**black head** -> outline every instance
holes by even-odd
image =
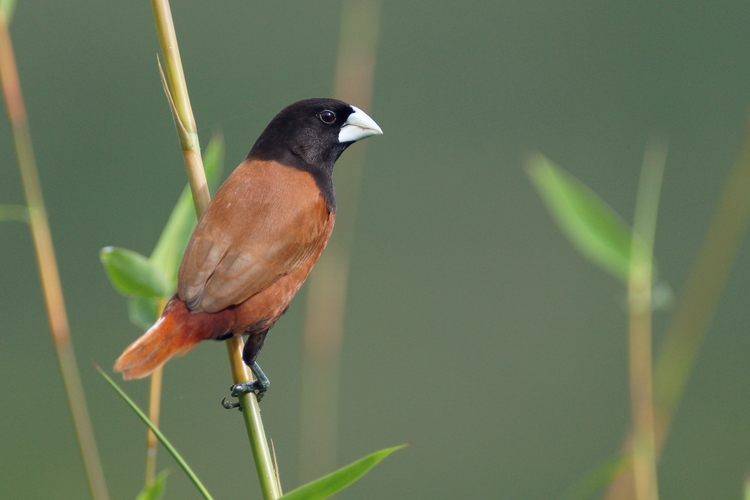
[[[286,107],[276,115],[256,141],[248,156],[252,158],[281,161],[286,164],[303,162],[307,164],[306,170],[324,168],[330,169],[343,151],[356,140],[382,133],[376,123],[362,111],[357,108],[339,100],[322,98],[315,98],[296,102]]]
[[[329,205],[333,205],[332,171],[335,162],[344,150],[355,141],[374,135],[383,133],[378,125],[363,111],[340,100],[321,98],[315,98],[299,101],[286,107],[274,117],[259,137],[248,155],[248,159],[269,160],[277,161],[283,164],[311,172],[314,176],[327,199],[330,195]]]

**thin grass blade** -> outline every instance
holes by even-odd
[[[211,500],[212,498],[205,487],[182,457],[160,431],[148,418],[140,409],[112,379],[102,370],[97,366],[96,368],[104,378],[123,399],[143,422],[147,425],[156,436],[159,441],[175,460],[205,499]]]

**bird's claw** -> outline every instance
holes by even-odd
[[[257,401],[260,401],[270,386],[270,382],[268,378],[263,372],[258,364],[253,362],[251,366],[251,369],[256,379],[250,382],[237,384],[233,385],[230,389],[232,397],[238,397],[244,394],[255,393]],[[237,408],[242,410],[241,402],[233,402],[227,401],[225,397],[222,401],[222,406],[228,409]]]
[[[268,389],[270,385],[268,382],[263,382],[257,379],[250,382],[234,385],[230,388],[232,397],[238,397],[243,394],[251,393],[251,392],[255,394],[258,401],[260,401]]]
[[[242,409],[241,403],[238,401],[234,402],[230,401],[227,401],[227,397],[223,398],[221,403],[222,405],[225,409],[232,409],[236,408],[241,411]]]

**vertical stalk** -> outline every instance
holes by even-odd
[[[193,115],[183,69],[174,25],[168,0],[151,0],[157,32],[165,63],[168,86],[168,94],[173,107],[175,121],[182,148],[188,176],[197,216],[200,217],[208,204],[210,196],[200,153],[200,147],[195,120]]]
[[[716,209],[689,275],[684,291],[654,365],[654,396],[657,457],[669,433],[672,420],[683,394],[696,357],[708,329],[723,288],[750,221],[750,129],[748,129],[739,155],[729,172]],[[609,500],[629,499],[633,497],[632,489],[633,479],[631,473],[619,475],[612,483],[603,497]],[[629,448],[633,432],[624,438],[624,447]]]
[[[665,436],[685,389],[694,361],[709,327],[717,304],[733,263],[748,229],[750,218],[750,130],[749,126],[739,155],[729,172],[721,195],[704,240],[685,286],[683,297],[668,330],[655,365],[655,395],[658,406],[657,425]]]
[[[255,393],[247,393],[239,396],[243,417],[250,442],[253,456],[264,500],[275,500],[282,496],[281,488],[274,461],[270,453],[262,421],[260,417],[260,410]],[[252,373],[242,360],[243,342],[241,338],[233,337],[226,341],[233,383],[244,383],[252,379]]]
[[[658,500],[658,488],[656,462],[656,438],[654,422],[652,361],[652,301],[653,253],[659,197],[666,158],[666,144],[651,142],[646,151],[636,202],[628,288],[630,364],[630,388],[633,435],[632,447],[635,495],[635,500]]]
[[[161,366],[152,373],[150,378],[149,397],[149,420],[153,423],[155,427],[159,428],[160,403],[163,373],[163,367]],[[157,455],[158,447],[158,440],[155,434],[149,429],[147,432],[147,448],[145,474],[145,486],[151,485],[156,476]]]
[[[53,344],[55,348],[70,409],[92,497],[97,500],[103,500],[109,498],[73,349],[57,265],[32,146],[31,138],[9,31],[5,14],[0,11],[0,81],[12,130],[28,212],[29,222],[37,260]]]
[[[151,0],[158,35],[166,68],[166,79],[165,90],[171,106],[186,165],[188,178],[198,218],[202,215],[210,200],[210,196],[200,153],[199,142],[180,57],[176,34],[168,0]],[[252,393],[241,396],[242,411],[263,494],[265,500],[274,500],[281,496],[281,490],[267,444],[256,396]],[[243,342],[241,338],[234,337],[226,341],[233,383],[246,383],[252,380],[252,375],[242,360]]]
[[[337,205],[342,208],[337,214],[336,229],[326,249],[309,278],[303,339],[304,346],[301,415],[300,477],[302,484],[334,469],[336,457],[340,357],[349,267],[357,202],[363,170],[366,142],[351,149],[339,160],[336,171]],[[380,0],[344,0],[342,10],[334,89],[335,97],[368,111],[371,105],[380,17]]]
[[[163,374],[163,366],[159,366],[152,374],[150,378],[149,397],[149,412],[148,417],[155,427],[159,428],[160,407],[161,393]],[[147,487],[152,483],[156,476],[156,472],[158,445],[158,439],[151,429],[149,428],[147,432],[147,449],[145,473],[145,486]],[[157,308],[157,315],[160,315],[166,304],[166,297],[159,300]]]

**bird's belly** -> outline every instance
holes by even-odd
[[[303,284],[319,255],[315,255],[312,259],[300,266],[291,273],[280,278],[268,287],[240,304],[226,311],[232,311],[234,318],[231,333],[235,335],[250,335],[267,331],[284,314],[293,298]]]

